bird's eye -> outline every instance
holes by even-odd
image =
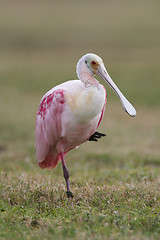
[[[91,62],[92,65],[96,65],[96,62],[94,61]]]
[[[87,64],[87,61],[84,62]]]

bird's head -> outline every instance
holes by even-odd
[[[136,111],[134,107],[131,104],[124,96],[113,81],[109,75],[105,67],[102,59],[98,56],[92,53],[87,53],[89,54],[84,55],[79,61],[77,65],[77,75],[79,76],[82,74],[87,72],[91,74],[89,75],[96,75],[102,78],[114,91],[120,99],[121,102],[126,112],[131,116],[136,116]]]
[[[98,68],[102,65],[104,65],[102,59],[98,56],[94,54],[90,53],[91,54],[86,54],[85,63],[87,67],[91,72],[93,74],[97,74]]]

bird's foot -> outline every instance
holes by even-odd
[[[97,142],[101,137],[105,137],[106,135],[107,134],[100,133],[96,131],[93,135],[90,136],[89,141],[93,141]]]
[[[67,191],[66,193],[68,198],[73,198],[73,193],[71,191]]]

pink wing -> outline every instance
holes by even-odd
[[[107,95],[106,90],[103,85],[102,85],[105,91],[106,95],[105,101],[101,114],[97,127],[98,128],[103,118],[105,110],[106,105]]]
[[[41,101],[37,112],[36,125],[36,151],[37,159],[41,168],[53,168],[57,165],[59,158],[59,154],[54,146],[60,137],[61,131],[61,124],[60,117],[62,113],[65,101],[64,96],[64,91],[66,90],[60,89],[54,90],[54,89],[48,94],[44,95],[44,96]]]

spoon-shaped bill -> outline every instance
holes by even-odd
[[[121,102],[125,110],[129,115],[133,117],[136,116],[136,111],[135,109],[131,104],[125,97],[118,88],[109,75],[104,66],[99,66],[97,71],[97,75],[99,76],[108,83],[108,84],[114,91],[120,99]]]

